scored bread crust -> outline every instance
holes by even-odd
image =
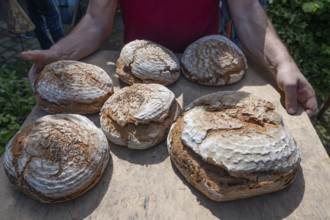
[[[279,190],[285,188],[294,180],[300,160],[299,152],[292,138],[283,125],[281,116],[274,111],[274,106],[270,103],[244,92],[220,92],[202,97],[190,104],[171,127],[167,140],[169,154],[174,164],[187,181],[209,198],[216,201],[225,201],[246,198]],[[197,109],[196,115],[192,114]],[[205,111],[200,111],[201,107]]]
[[[220,35],[209,35],[198,40],[189,45],[184,52],[181,59],[183,75],[188,79],[194,82],[205,85],[214,86],[218,86],[235,83],[242,78],[247,68],[247,62],[243,53],[240,48],[227,38]]]
[[[37,77],[35,83],[35,93],[36,101],[42,109],[50,113],[64,113],[87,114],[93,114],[99,112],[104,103],[113,93],[113,84],[111,79],[104,70],[97,66],[77,61],[67,60],[62,60],[46,65],[42,71]]]
[[[135,83],[156,83],[164,85],[168,85],[173,83],[179,78],[180,74],[180,63],[176,56],[173,52],[166,48],[160,45],[150,41],[144,40],[134,40],[125,45],[122,49],[119,57],[116,64],[116,71],[121,80],[127,84],[131,85]]]
[[[180,111],[180,107],[172,91],[161,85],[157,84],[135,84],[133,85],[119,90],[112,96],[108,99],[101,110],[100,117],[101,126],[109,141],[119,145],[134,149],[145,149],[155,146],[166,138],[169,129],[171,125],[175,120]]]
[[[101,178],[109,161],[110,154],[108,142],[102,130],[98,128],[89,119],[84,116],[73,114],[60,114],[41,117],[34,122],[20,130],[11,140],[7,145],[3,160],[6,173],[11,183],[21,191],[39,201],[48,203],[65,201],[73,199],[83,194],[93,187]]]

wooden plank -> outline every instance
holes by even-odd
[[[289,116],[280,103],[280,94],[270,82],[266,72],[250,64],[248,72],[239,83],[221,88],[201,86],[190,82],[181,76],[179,81],[168,87],[175,93],[178,100],[184,107],[193,100],[202,95],[221,90],[240,90],[250,92],[274,103],[278,112],[282,114],[285,123],[295,139],[301,151],[302,161],[296,180],[292,185],[281,191],[248,199],[228,202],[214,202],[208,199],[188,184],[175,169],[169,158],[165,142],[151,149],[142,151],[136,151],[117,146],[111,144],[111,162],[100,182],[91,190],[84,195],[72,201],[54,204],[43,204],[28,197],[11,187],[5,175],[2,163],[0,170],[0,196],[1,200],[0,215],[2,219],[85,219],[191,219],[295,219],[330,219],[330,161],[316,133],[305,112],[301,108],[296,116]],[[100,51],[84,61],[95,64],[105,69],[113,79],[116,90],[124,86],[114,73],[118,52]],[[36,106],[27,119],[26,123],[46,114]],[[90,117],[99,127],[98,114]]]

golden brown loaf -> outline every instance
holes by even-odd
[[[154,146],[164,140],[168,133],[169,128],[176,118],[180,110],[178,103],[176,102],[174,94],[168,89],[166,87],[159,84],[138,84],[138,83],[128,87],[126,87],[117,91],[114,95],[109,98],[101,109],[100,118],[101,127],[110,141],[118,145],[125,146],[134,149],[145,149]]]
[[[247,68],[247,61],[242,51],[234,43],[224,36],[218,35],[208,35],[190,44],[184,52],[181,59],[183,73],[186,78],[194,82],[205,85],[218,86],[235,83],[241,79]]]
[[[3,160],[6,173],[13,185],[26,194],[42,202],[59,202],[73,199],[81,195],[93,187],[101,178],[108,163],[110,154],[108,142],[102,130],[96,127],[89,119],[84,116],[73,114],[60,114],[41,117],[32,124],[23,128],[11,140],[7,145]]]
[[[50,113],[66,113],[91,114],[99,112],[104,103],[113,93],[113,87],[112,80],[104,70],[97,66],[77,61],[63,60],[64,61],[59,61],[46,65],[40,74],[38,74],[35,84],[36,101],[41,108]]]
[[[219,92],[199,98],[188,106],[171,127],[168,137],[168,148],[171,158],[175,165],[188,182],[212,200],[221,201],[240,199],[275,191],[285,188],[293,181],[300,161],[300,155],[293,139],[285,128],[281,116],[274,111],[274,107],[271,103],[244,92]]]
[[[136,40],[127,44],[122,48],[119,59],[117,61],[117,67],[116,71],[122,81],[130,85],[134,83],[156,83],[164,85],[168,85],[173,83],[179,78],[180,74],[180,65],[179,61],[173,52],[166,48],[160,45],[150,41],[144,40]]]

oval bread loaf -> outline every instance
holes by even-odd
[[[73,114],[59,114],[41,117],[31,124],[25,127],[15,135],[7,145],[3,160],[6,173],[11,183],[24,193],[42,202],[59,202],[73,199],[81,195],[90,189],[99,181],[107,166],[110,155],[108,142],[102,130],[98,128],[89,119],[84,116]]]
[[[89,114],[98,113],[106,100],[113,94],[113,84],[111,79],[104,70],[97,66],[77,61],[63,60],[46,65],[42,71],[37,77],[35,83],[36,100],[39,106],[46,111],[52,113],[64,113]]]
[[[208,35],[194,42],[186,48],[181,58],[183,75],[188,79],[194,82],[205,85],[218,86],[235,83],[241,79],[247,68],[247,62],[243,53],[237,45],[236,45],[226,37],[219,35]]]
[[[141,84],[137,83],[129,87],[122,88],[109,98],[101,109],[100,118],[101,127],[109,140],[117,145],[126,146],[133,149],[144,149],[152,147],[164,140],[171,125],[175,120],[180,111],[180,107],[175,99],[173,92],[172,92],[164,86],[157,84]]]
[[[293,181],[300,161],[299,151],[293,139],[284,126],[281,116],[274,111],[274,107],[271,103],[244,92],[218,92],[200,98],[190,104],[178,118],[171,128],[168,137],[168,148],[172,161],[187,181],[209,198],[216,201],[225,201],[246,198],[283,189]]]
[[[118,59],[116,64],[117,68],[116,71],[121,80],[126,83],[130,85],[134,83],[155,83],[164,85],[168,85],[173,83],[179,78],[180,74],[180,65],[179,61],[174,53],[168,49],[160,45],[150,41],[144,40],[136,40],[127,44],[122,48],[119,59]]]

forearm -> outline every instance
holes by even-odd
[[[58,55],[58,59],[62,60],[66,59],[79,60],[89,55],[97,50],[101,46],[103,42],[110,33],[111,32],[113,20],[117,5],[117,1],[98,1],[103,3],[101,4],[96,1],[91,1],[88,9],[86,15],[82,19],[78,25],[71,31],[71,33],[50,48],[50,50]]]
[[[92,53],[99,48],[103,40],[102,36],[104,35],[102,30],[95,28],[91,28],[93,23],[91,18],[87,15],[86,15],[78,26],[67,36],[51,47],[50,50],[54,51],[59,56],[59,60],[71,59],[72,60],[79,60],[87,56]]]
[[[228,0],[229,5],[235,28],[238,33],[239,39],[245,49],[254,59],[262,64],[274,74],[278,87],[284,92],[285,100],[285,106],[289,114],[294,114],[297,110],[297,102],[301,103],[304,107],[308,115],[310,116],[316,112],[317,104],[314,90],[310,84],[300,71],[296,64],[283,43],[277,35],[271,23],[257,0]]]
[[[281,41],[277,35],[275,30],[273,26],[267,17],[263,9],[259,4],[258,1],[250,1],[251,3],[245,3],[244,6],[245,6],[244,10],[235,8],[235,5],[231,6],[231,10],[238,10],[232,12],[233,16],[234,25],[239,37],[240,42],[244,48],[254,59],[262,64],[269,69],[275,76],[279,67],[283,62],[287,62],[291,63],[295,65],[292,59],[285,46]],[[229,1],[229,4],[235,4],[234,1]]]

